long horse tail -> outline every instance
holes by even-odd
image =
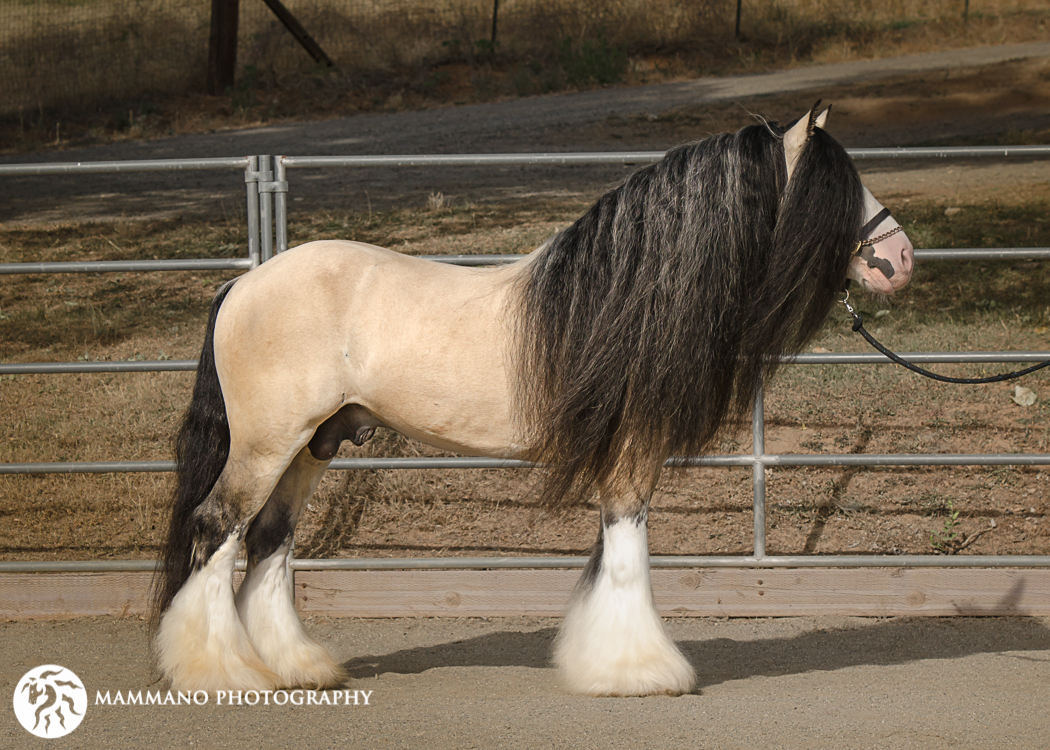
[[[192,572],[194,536],[192,518],[195,511],[207,498],[226,464],[230,447],[230,434],[224,400],[215,364],[214,351],[214,331],[219,310],[233,284],[232,280],[221,287],[212,302],[204,341],[199,359],[192,398],[175,441],[176,481],[171,504],[171,513],[167,537],[161,552],[160,565],[155,572],[151,588],[150,631],[155,631],[163,614]]]

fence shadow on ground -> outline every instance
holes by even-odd
[[[700,689],[730,681],[758,677],[773,677],[821,671],[831,671],[864,666],[891,666],[922,660],[960,659],[980,654],[1013,651],[1050,651],[1050,629],[1040,620],[1032,618],[974,618],[939,620],[924,618],[901,618],[858,627],[826,629],[820,628],[788,638],[776,638],[744,641],[721,638],[679,643],[698,673]]]
[[[772,677],[866,666],[891,666],[920,660],[957,659],[986,653],[1050,651],[1050,628],[1044,620],[1033,618],[903,618],[884,620],[835,619],[835,626],[821,626],[793,636],[748,640],[720,637],[698,640],[679,640],[679,646],[696,669],[699,679],[698,690],[726,682],[757,677]],[[353,658],[344,664],[351,678],[366,678],[385,673],[418,674],[431,669],[447,667],[509,667],[548,668],[557,628],[545,628],[531,632],[502,631],[459,641]],[[722,623],[698,623],[703,630],[716,634]]]

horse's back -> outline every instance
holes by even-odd
[[[346,403],[357,403],[368,409],[385,424],[409,436],[455,450],[503,455],[514,454],[509,374],[512,333],[503,316],[515,269],[465,268],[415,258],[368,244],[344,241],[320,241],[306,244],[281,254],[239,279],[224,302],[216,328],[216,358],[221,380],[236,386],[286,394],[291,387],[310,402],[305,407],[313,424],[329,416]]]

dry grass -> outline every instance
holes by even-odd
[[[998,525],[966,551],[1050,553],[1050,486],[1046,469],[964,468],[960,469],[778,470],[770,473],[770,552],[931,552],[929,534],[941,526],[950,501],[962,513],[963,533]],[[1026,409],[1011,402],[1012,385],[966,388],[929,383],[891,367],[789,367],[767,396],[767,449],[773,452],[1050,452],[1050,378],[1045,373],[1025,379],[1041,400]],[[299,528],[298,545],[302,555],[573,554],[588,548],[597,522],[593,507],[552,522],[531,504],[533,475],[512,472],[429,471],[329,473]],[[209,296],[228,274],[18,276],[6,283],[0,311],[0,356],[5,361],[196,357]],[[166,459],[179,413],[190,396],[191,374],[160,373],[132,375],[4,376],[0,394],[8,418],[0,424],[0,462]],[[860,304],[878,335],[897,350],[1048,349],[1050,263],[1017,261],[1008,263],[926,264],[892,307],[867,299]],[[160,539],[169,475],[0,476],[0,542],[4,558],[150,557]],[[526,252],[582,210],[582,205],[444,205],[427,212],[317,214],[299,218],[291,234],[302,239],[343,235],[419,254]],[[135,257],[204,257],[233,252],[244,243],[240,227],[226,222],[203,224],[145,222],[0,231],[0,261]],[[653,503],[651,542],[654,554],[745,553],[750,546],[750,472],[706,469],[670,473]],[[947,217],[939,204],[915,201],[893,208],[919,245],[1050,246],[1050,192],[1022,204],[974,203]],[[435,451],[383,432],[374,442],[342,455],[433,455]],[[829,320],[815,346],[837,351],[864,349],[841,315]],[[725,451],[748,450],[749,437],[744,434],[720,447]],[[942,365],[947,373],[976,369]]]
[[[522,0],[501,5],[497,46],[491,45],[491,1],[453,0],[435,4],[336,4],[307,0],[288,3],[337,64],[338,70],[320,70],[262,6],[243,6],[238,84],[224,97],[202,96],[208,23],[201,4],[173,0],[144,9],[144,0],[87,0],[77,3],[22,3],[4,0],[0,9],[0,66],[6,71],[5,96],[0,104],[0,151],[28,151],[298,119],[496,99],[620,82],[628,84],[983,45],[1047,39],[1050,11],[1042,0],[973,0],[969,19],[961,18],[961,4],[932,0],[872,0],[847,6],[830,0],[747,1],[743,7],[742,37],[733,37],[734,3],[729,0],[703,2],[616,0],[583,3],[567,0]]]

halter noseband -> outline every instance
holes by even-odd
[[[861,238],[857,243],[853,252],[853,256],[860,256],[870,268],[879,269],[887,279],[894,275],[894,269],[891,263],[887,260],[877,257],[872,246],[903,230],[900,225],[887,232],[876,237],[870,237],[871,233],[887,218],[891,216],[890,209],[884,208],[861,228]]]

